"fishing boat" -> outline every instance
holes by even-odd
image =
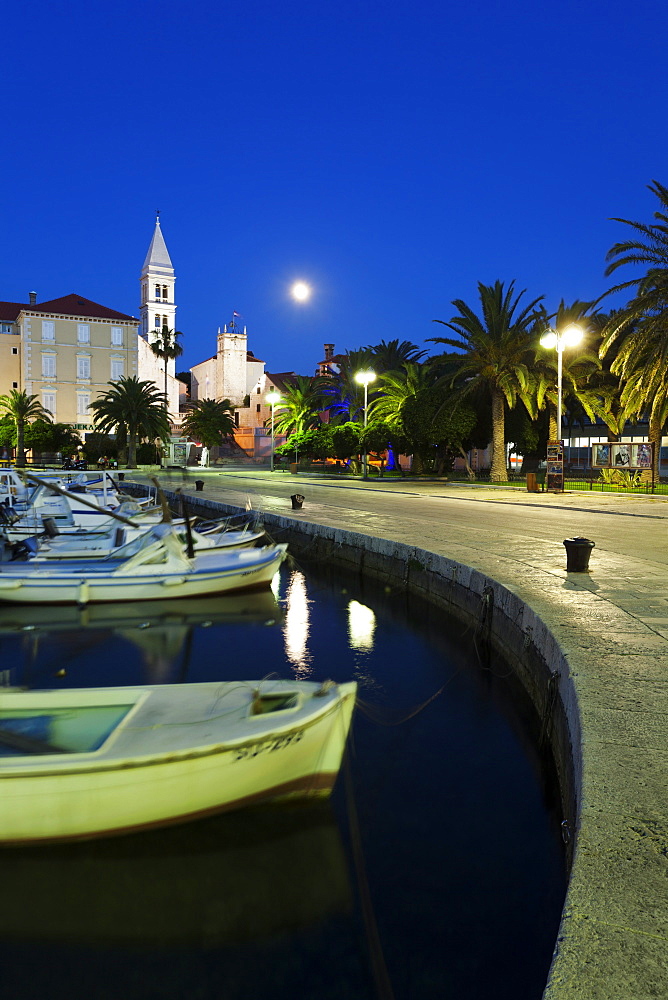
[[[188,549],[171,524],[160,523],[132,544],[132,554],[123,553],[103,559],[33,560],[0,562],[0,602],[86,604],[91,602],[142,601],[181,597],[192,597],[268,586],[286,555],[287,545],[283,543],[255,548],[202,550],[188,556]]]
[[[298,795],[326,795],[331,791],[340,768],[356,697],[356,683],[289,681],[254,681],[130,687],[34,691],[0,690],[0,843],[7,844],[100,837],[186,821],[265,800]]]

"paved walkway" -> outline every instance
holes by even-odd
[[[568,660],[577,691],[583,730],[583,795],[578,847],[558,946],[559,954],[546,995],[550,1000],[642,1000],[668,997],[668,500],[593,493],[529,494],[520,490],[413,481],[346,481],[241,468],[159,474],[165,486],[195,493],[194,479],[204,480],[203,496],[243,507],[249,497],[254,508],[418,546],[474,567],[513,591],[534,609],[557,639]],[[564,538],[583,535],[595,541],[588,574],[566,574]],[[303,509],[292,512],[290,495],[304,494]]]

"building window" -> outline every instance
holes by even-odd
[[[124,359],[120,358],[111,358],[111,380],[113,381],[121,379],[124,374]]]
[[[50,413],[55,417],[56,409],[56,400],[55,393],[42,393],[42,405],[44,409]]]
[[[123,328],[119,327],[111,327],[111,342],[112,346],[123,346]]]
[[[164,300],[168,300],[168,290],[167,286],[162,286],[162,297]]]
[[[146,283],[142,283],[142,303],[146,303],[147,299],[147,287]]]
[[[42,354],[42,378],[56,378],[56,354]]]
[[[18,382],[14,381],[12,384],[12,386],[14,389],[18,389]]]
[[[261,412],[261,404],[257,404],[256,407],[256,412],[259,413]]]
[[[161,327],[161,319],[159,315],[155,315],[155,328],[159,330]]]
[[[13,355],[17,355],[18,353],[18,348],[14,347],[12,349],[12,353]]]
[[[90,401],[90,394],[77,394],[77,416],[88,416]]]
[[[77,378],[82,379],[89,379],[91,370],[90,361],[90,356],[77,356]]]
[[[78,343],[90,343],[90,324],[77,324],[77,337]]]
[[[155,286],[155,297],[156,301],[160,301],[161,299],[161,287],[158,283]]]
[[[259,394],[261,393],[261,389],[259,386],[256,390],[256,393]]]
[[[55,321],[42,321],[42,340],[46,342],[55,342]]]

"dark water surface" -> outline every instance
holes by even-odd
[[[0,609],[0,666],[6,684],[72,687],[260,678],[272,672],[286,678],[358,680],[360,703],[355,715],[349,757],[330,802],[264,806],[158,832],[84,844],[0,851],[0,996],[21,1000],[42,996],[51,1000],[177,1000],[295,1000],[299,998],[538,1000],[544,988],[566,888],[558,794],[551,764],[536,751],[538,723],[505,664],[478,656],[472,632],[430,606],[374,584],[306,567],[283,570],[274,595],[77,610]]]

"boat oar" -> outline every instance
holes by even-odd
[[[42,486],[77,503],[81,503],[87,506],[119,521],[124,524],[136,527],[138,526],[136,521],[118,514],[112,510],[102,507],[98,504],[88,500],[81,494],[74,494],[52,482],[47,482],[26,472],[22,473],[28,481]]]

